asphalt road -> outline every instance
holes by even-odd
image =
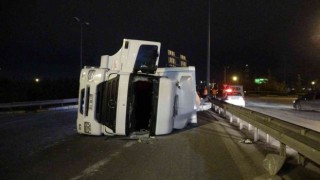
[[[211,112],[202,112],[198,114],[199,124],[180,131],[176,131],[172,134],[154,138],[130,139],[126,137],[86,136],[76,134],[74,128],[76,111],[57,111],[55,112],[45,112],[34,114],[29,114],[24,118],[18,116],[18,121],[12,122],[1,120],[1,140],[2,144],[1,153],[1,173],[2,179],[216,179],[250,179],[266,173],[262,166],[262,160],[266,154],[257,149],[256,145],[238,143],[244,136],[233,127],[221,121]],[[51,141],[50,137],[56,140]],[[51,122],[57,120],[59,122]]]
[[[299,111],[295,110],[293,107],[292,102],[297,98],[293,97],[275,97],[269,96],[271,97],[246,97],[246,108],[248,108],[258,112],[266,114],[297,125],[311,129],[315,131],[320,132],[320,111],[303,110]]]
[[[277,153],[277,150],[261,142],[250,144],[245,144],[238,141],[251,137],[245,132],[239,132],[237,128],[231,125],[211,111],[198,112],[198,125],[191,125],[182,130],[175,130],[172,134],[150,138],[131,139],[126,137],[90,136],[78,135],[75,130],[76,110],[64,110],[60,111],[49,111],[36,113],[4,115],[0,116],[0,159],[0,179],[107,179],[253,179],[268,173],[262,166],[262,162],[267,153]],[[281,170],[279,175],[286,179],[313,179],[320,178],[320,174],[295,165],[290,159]]]
[[[70,109],[72,110],[52,111],[47,111],[35,113],[26,113],[4,114],[0,115],[0,168],[0,177],[7,176],[7,174],[14,170],[20,169],[22,162],[26,163],[33,157],[44,150],[49,149],[55,145],[60,144],[76,134],[75,128],[76,126],[75,122],[76,118],[76,109]]]

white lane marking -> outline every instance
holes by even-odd
[[[81,174],[73,178],[70,179],[72,180],[76,180],[86,177],[92,176],[95,172],[99,171],[99,168],[109,163],[111,159],[119,155],[120,153],[118,152],[116,152],[112,154],[106,158],[101,160],[85,169],[86,170],[83,170]]]
[[[106,158],[90,166],[84,170],[83,170],[81,174],[77,176],[70,179],[71,180],[76,180],[81,179],[85,177],[88,177],[94,175],[95,172],[99,171],[99,168],[107,164],[111,161],[111,159],[119,155],[121,153],[119,152],[115,152]],[[132,141],[125,143],[123,147],[127,147],[126,148],[130,147],[136,143],[136,141]]]

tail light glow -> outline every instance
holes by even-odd
[[[231,93],[232,91],[233,90],[229,88],[229,89],[224,90],[228,93]]]

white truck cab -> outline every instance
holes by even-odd
[[[77,132],[81,134],[96,135],[123,135],[128,136],[136,132],[142,131],[147,132],[152,136],[166,134],[170,133],[174,128],[179,129],[183,128],[189,123],[197,123],[196,110],[195,71],[195,67],[163,68],[157,68],[159,59],[160,49],[160,43],[156,42],[124,39],[122,47],[115,55],[111,56],[105,55],[101,57],[101,62],[100,67],[85,67],[81,72],[80,77],[79,100],[77,123]]]

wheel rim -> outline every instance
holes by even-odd
[[[299,102],[296,106],[297,111],[298,110],[301,110],[301,106]]]

